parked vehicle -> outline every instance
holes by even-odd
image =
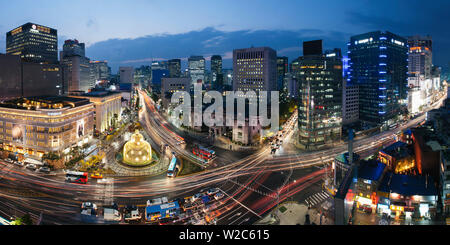
[[[20,161],[15,161],[14,164],[20,167],[26,166],[24,165],[26,164]]]

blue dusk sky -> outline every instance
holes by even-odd
[[[326,49],[337,47],[346,51],[346,44],[352,35],[379,30],[386,30],[403,36],[431,34],[434,40],[433,57],[435,64],[446,67],[450,61],[450,1],[446,0],[310,0],[79,0],[75,1],[57,0],[0,0],[0,52],[5,52],[7,32],[27,22],[32,22],[57,29],[60,49],[65,39],[76,39],[87,44],[87,56],[94,60],[108,60],[114,71],[120,66],[133,66],[148,65],[151,61],[178,58],[185,60],[191,55],[202,55],[207,58],[215,53],[224,56],[224,68],[231,68],[231,54],[233,49],[254,46],[269,46],[276,50],[279,56],[288,56],[290,61],[302,55],[301,42],[316,39],[323,39]]]

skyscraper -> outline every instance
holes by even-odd
[[[203,56],[192,56],[188,59],[188,63],[189,75],[191,79],[192,84],[197,83],[200,79],[203,83],[205,80],[205,60]]]
[[[222,90],[223,88],[223,80],[222,61],[222,57],[219,55],[213,55],[211,58],[211,69],[212,81],[213,89],[218,90]]]
[[[351,37],[350,43],[348,44],[349,54],[349,76],[346,80],[352,84],[358,85],[360,94],[359,99],[359,119],[364,122],[374,125],[388,125],[394,123],[396,117],[399,113],[401,109],[401,103],[407,99],[407,62],[408,56],[407,39],[389,32],[376,31]]]
[[[277,84],[279,91],[283,91],[288,86],[285,86],[284,81],[285,78],[287,73],[288,73],[288,57],[277,57]]]
[[[426,37],[418,36],[412,36],[408,38],[409,53],[408,58],[408,68],[409,76],[417,78],[427,79],[431,78],[432,58],[432,40],[431,36],[424,36]]]
[[[260,47],[254,48],[238,49],[233,51],[233,90],[246,92],[249,91],[277,91],[277,58],[276,51],[268,47]]]
[[[307,150],[313,150],[318,149],[334,141],[339,140],[341,135],[342,113],[342,58],[340,50],[336,49],[322,54],[321,40],[312,42],[304,42],[304,56],[298,58],[298,68],[296,71],[300,94],[299,113],[298,123],[299,127],[299,145]],[[313,42],[316,45],[308,45]]]
[[[111,76],[111,69],[108,65],[107,61],[90,61],[91,80],[95,82],[100,81],[106,80],[110,80]]]
[[[134,80],[135,84],[137,84],[143,87],[144,88],[149,88],[147,87],[151,84],[152,72],[151,67],[149,66],[144,66],[144,65],[140,67],[136,69],[135,68],[134,76]]]
[[[172,59],[168,61],[169,71],[170,77],[175,78],[181,77],[181,60],[179,59]]]
[[[132,67],[119,67],[120,84],[132,84],[134,81],[134,68]]]
[[[66,40],[63,46],[63,50],[61,53],[61,63],[64,69],[64,82],[65,92],[70,92],[81,91],[88,92],[91,88],[95,87],[95,81],[91,80],[91,71],[90,60],[85,57],[85,47],[84,43],[79,43],[78,40]]]
[[[6,34],[6,54],[19,55],[24,61],[41,63],[50,63],[54,64],[58,62],[58,56],[57,49],[58,47],[57,30],[47,27],[31,23],[27,23],[11,31]]]

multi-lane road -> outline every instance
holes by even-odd
[[[192,195],[205,188],[218,187],[225,193],[225,197],[206,213],[216,219],[216,224],[252,224],[275,207],[278,203],[288,200],[303,201],[311,195],[322,191],[321,185],[326,169],[320,167],[324,163],[332,161],[335,156],[346,151],[346,146],[343,142],[330,149],[308,153],[301,153],[285,155],[282,146],[278,154],[272,155],[270,145],[264,146],[254,153],[239,159],[234,159],[199,173],[170,179],[162,175],[153,177],[117,177],[109,184],[97,184],[94,180],[85,185],[66,183],[63,175],[46,175],[29,171],[23,168],[0,162],[0,216],[5,217],[19,216],[29,212],[35,222],[41,218],[43,224],[81,224],[80,211],[81,203],[87,201],[95,202],[100,206],[112,201],[122,205],[128,204],[145,205],[146,201],[157,197],[166,196],[170,199],[181,198]],[[178,144],[175,130],[155,109],[153,101],[144,93],[139,92],[144,105],[139,117],[142,125],[154,144],[159,145],[167,144],[176,155],[195,163],[202,164],[189,151],[189,144],[183,148]],[[394,135],[400,130],[417,125],[425,119],[425,114],[395,129],[359,139],[354,142],[354,150],[364,157],[373,154],[382,145],[386,146],[394,141]],[[289,144],[289,138],[293,135],[297,120],[292,120],[285,127],[284,144]],[[220,154],[216,161],[221,161]]]

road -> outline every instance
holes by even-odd
[[[217,224],[251,224],[285,200],[294,200],[302,202],[311,195],[321,191],[321,183],[326,169],[318,168],[324,163],[332,161],[336,155],[346,151],[346,144],[338,144],[333,148],[315,152],[286,155],[280,154],[271,155],[271,146],[264,146],[259,150],[250,155],[213,168],[208,168],[200,173],[169,179],[162,175],[154,177],[116,177],[108,188],[92,179],[88,185],[66,183],[62,174],[47,175],[33,172],[23,168],[0,162],[0,217],[22,216],[26,211],[31,214],[33,220],[37,221],[41,212],[43,216],[42,224],[81,224],[80,207],[82,202],[89,201],[97,203],[102,207],[103,203],[114,201],[120,205],[133,204],[143,206],[147,200],[157,197],[166,196],[170,199],[181,198],[192,195],[205,188],[218,187],[226,193],[226,197],[207,214],[216,218]],[[139,117],[142,125],[153,142],[157,145],[167,144],[179,156],[201,165],[199,161],[190,152],[188,148],[177,145],[176,134],[155,109],[153,102],[144,94],[140,94],[144,96],[145,106]],[[394,142],[394,136],[398,131],[416,125],[425,120],[425,114],[398,128],[354,141],[355,151],[364,157],[372,154],[382,147]],[[296,126],[292,120],[282,141],[286,144],[293,134]],[[106,196],[105,189],[109,190]]]

